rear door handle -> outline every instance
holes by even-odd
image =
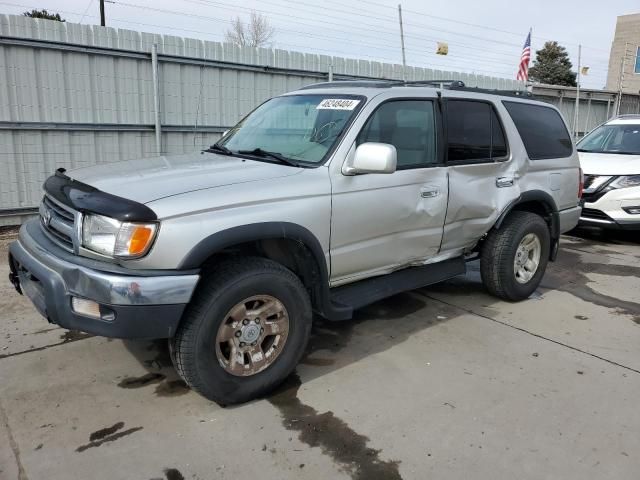
[[[514,185],[515,180],[514,177],[497,177],[496,180],[496,186],[499,188],[509,187]]]
[[[424,198],[433,198],[439,195],[440,191],[436,188],[425,188],[421,189],[421,197]]]

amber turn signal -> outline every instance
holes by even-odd
[[[128,243],[128,253],[131,255],[138,255],[144,253],[148,247],[152,239],[153,239],[154,229],[147,226],[136,226],[133,231],[131,235],[130,239]]]

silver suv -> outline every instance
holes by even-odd
[[[11,280],[50,322],[99,335],[124,338],[168,338],[175,367],[187,383],[199,393],[222,404],[239,403],[267,393],[292,372],[305,350],[314,313],[329,320],[348,320],[355,309],[396,293],[439,282],[464,273],[467,260],[480,258],[482,281],[490,293],[512,302],[528,298],[540,283],[548,261],[556,257],[560,234],[575,227],[580,215],[581,175],[577,153],[560,113],[553,107],[515,94],[466,88],[459,82],[334,82],[314,85],[265,101],[206,151],[191,154],[106,164],[67,172],[60,169],[45,182],[40,218],[27,222],[10,248]]]

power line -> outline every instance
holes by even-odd
[[[407,13],[412,13],[416,15],[427,17],[472,27],[484,29],[516,36],[522,37],[522,32],[515,32],[501,29],[484,25],[457,20],[447,17],[438,16],[413,10],[406,10]],[[394,7],[369,0],[353,0],[366,4],[378,6],[384,8],[389,8],[394,9]],[[597,50],[608,53],[608,51],[597,47],[586,46],[588,49]],[[536,35],[537,38],[548,41],[553,41],[553,39]],[[563,44],[578,46],[579,44],[577,43],[562,41]],[[337,2],[330,0],[323,0],[327,2],[337,4]],[[545,32],[544,36],[549,36]],[[585,44],[581,46],[585,49]]]
[[[511,76],[513,67],[511,62],[501,61],[495,58],[485,59],[477,59],[465,60],[465,66],[457,65],[451,62],[446,58],[447,65],[428,65],[444,70],[454,69],[499,75],[500,76]],[[201,15],[191,14],[184,12],[177,12],[121,2],[119,2],[120,5],[152,10],[173,15],[183,15],[199,19],[205,19],[214,20],[220,22],[230,23],[230,21],[212,17],[204,17]],[[134,22],[121,19],[113,19],[122,23],[126,23],[151,26],[171,30],[177,30],[185,32],[192,32],[202,34],[209,36],[213,36],[210,31],[205,32],[196,30],[186,29],[181,29],[164,25],[159,25],[147,24],[140,22]],[[348,38],[339,39],[334,36],[324,36],[307,32],[302,32],[283,29],[282,30],[311,38],[327,38],[333,40],[343,40],[353,43],[353,38]],[[284,45],[305,50],[312,50],[333,53],[339,53],[349,55],[354,55],[354,52],[343,52],[332,49],[323,49],[313,48],[306,45],[286,44],[282,43]],[[385,48],[380,45],[380,37],[376,37],[377,45],[358,43],[359,46],[375,48],[377,50],[397,51],[396,46]],[[476,67],[472,65],[474,62],[484,64],[493,63],[506,71],[501,71],[482,69]],[[429,56],[434,56],[437,54],[421,50],[407,49],[411,52],[416,52],[416,57],[421,58],[428,59],[428,63],[433,62]],[[213,2],[205,0],[182,0],[190,3],[203,4],[214,4],[226,9],[227,4],[219,2]],[[368,55],[361,53],[357,53],[358,56],[370,58],[378,60],[388,60],[392,62],[397,62],[397,57],[392,58]],[[410,35],[415,38],[431,40],[430,38]],[[19,5],[2,2],[2,4],[25,7],[24,5]],[[512,57],[505,52],[489,52],[492,53],[506,55]],[[81,15],[76,12],[67,12],[79,16]],[[264,12],[273,16],[274,12]],[[592,68],[591,71],[600,71],[596,68]],[[457,44],[456,42],[450,42],[453,46]],[[333,31],[343,32],[334,28]],[[316,24],[311,24],[311,26],[319,26]],[[359,36],[367,36],[360,33]],[[377,30],[378,35],[382,32]],[[308,20],[304,17],[296,17],[301,18]],[[86,14],[82,14],[82,19]]]
[[[282,15],[278,12],[263,10],[256,10],[246,7],[239,7],[218,1],[206,0],[182,0],[182,1],[199,5],[211,5],[216,7],[235,11],[239,10],[254,11],[273,16]],[[359,22],[359,31],[370,31],[375,33],[375,37],[379,43],[379,34],[392,35],[394,38],[394,45],[397,32],[388,32],[380,29],[380,27],[372,24]],[[405,37],[436,42],[444,40],[443,38],[435,38],[405,33]],[[486,54],[507,56],[511,59],[515,58],[519,58],[518,54],[507,52],[493,51]],[[520,44],[511,44],[481,37],[470,36],[472,38],[484,41],[501,43],[521,48]],[[473,45],[460,43],[455,41],[448,41],[449,45],[459,46],[467,48],[478,48],[477,44]],[[294,18],[308,20],[308,17],[302,17],[290,14],[288,11],[285,15],[287,20]],[[412,23],[412,25],[425,29],[438,30],[431,26]],[[387,22],[395,22],[394,20],[370,15],[363,15],[372,18],[380,19]],[[314,23],[310,25],[316,27],[322,26],[323,30],[332,29],[325,24],[319,25]],[[348,28],[353,28],[353,24],[347,24],[332,22],[333,25],[342,25]],[[278,4],[274,4],[272,0],[263,0],[262,3],[270,4],[280,7],[285,7]],[[345,17],[337,17],[324,14],[324,18],[329,18],[342,20]],[[375,29],[363,29],[361,25],[365,25],[375,27]],[[451,34],[462,36],[469,36],[454,32],[443,30]],[[297,2],[316,8],[322,8],[303,2]],[[501,62],[491,58],[490,62],[497,64]],[[512,63],[508,62],[509,68],[512,68]],[[352,13],[344,10],[340,10],[346,13]],[[506,65],[506,62],[502,62],[501,65]],[[597,62],[591,62],[592,66]],[[416,51],[408,48],[407,51],[411,50]],[[408,22],[404,22],[406,26]],[[594,71],[598,69],[591,69]]]
[[[232,21],[223,19],[184,12],[180,12],[124,2],[117,2],[116,5],[148,10],[174,15],[194,18],[202,20],[211,20],[231,24]],[[466,61],[468,63],[483,63],[481,64],[491,63],[511,69],[512,63],[501,62],[494,59],[476,60],[471,59]],[[312,38],[328,39],[335,40],[335,37],[332,37],[286,29],[280,29],[297,35]],[[379,45],[366,44],[354,42],[352,38],[344,38],[343,40],[351,42],[360,46],[369,47],[377,49],[385,49]],[[454,68],[469,69],[469,66],[449,65],[433,65],[441,69],[447,69]],[[427,58],[428,55],[437,55],[434,53],[409,49],[406,50],[413,52],[419,52],[418,57]],[[490,70],[475,68],[476,71],[482,71],[495,74],[504,75],[508,73]],[[310,47],[306,46],[286,44],[298,48],[309,49]],[[369,58],[384,58],[368,55],[360,54],[360,56],[366,56]],[[397,47],[391,47],[386,49],[396,51]],[[332,52],[336,50],[331,50],[323,49],[323,51]],[[397,59],[385,58],[395,62]],[[354,53],[346,53],[350,56]],[[198,32],[206,34],[208,32]],[[182,0],[185,1],[194,1],[192,0]]]
[[[90,0],[87,6],[78,23],[82,23],[82,22],[86,16],[94,0]]]

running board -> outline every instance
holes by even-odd
[[[418,267],[411,267],[388,274],[374,277],[350,284],[330,289],[331,301],[335,307],[343,311],[348,310],[355,310],[380,300],[402,292],[416,289],[443,281],[466,272],[466,264],[463,256],[448,260]],[[351,318],[351,314],[346,318],[332,318],[338,320]]]

